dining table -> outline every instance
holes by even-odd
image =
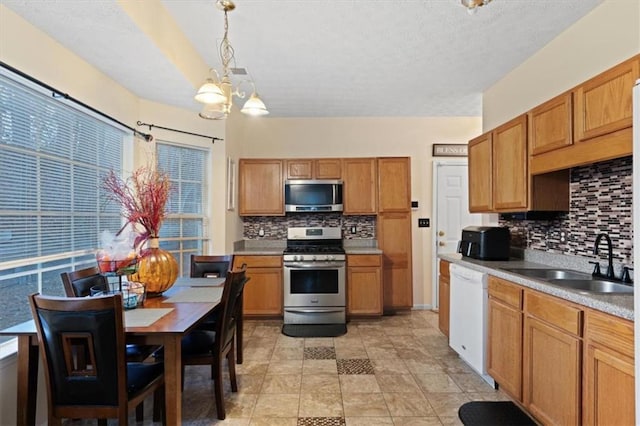
[[[166,424],[180,426],[182,418],[182,393],[181,340],[218,307],[223,291],[224,278],[188,278],[180,277],[172,287],[159,296],[145,299],[142,306],[124,311],[125,336],[127,344],[160,345],[164,347],[164,360]],[[35,425],[36,417],[36,402],[39,356],[37,332],[34,321],[30,320],[0,331],[0,336],[16,336],[18,341],[17,364],[17,413],[16,420],[18,425]]]

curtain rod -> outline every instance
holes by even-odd
[[[111,121],[116,123],[132,132],[135,136],[139,136],[143,138],[148,142],[154,139],[152,135],[141,132],[134,128],[125,124],[111,116],[90,106],[79,100],[72,97],[68,94],[61,91],[9,65],[2,61],[0,61],[0,66],[52,92],[52,97],[57,98],[61,97],[65,99],[73,102]]]
[[[136,121],[138,126],[148,126],[150,131],[154,127],[165,130],[180,133],[185,134],[211,139],[214,144],[216,140],[223,141],[224,139],[212,136],[205,135],[176,129],[164,127],[153,124],[144,123],[140,121]]]

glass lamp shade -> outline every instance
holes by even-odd
[[[225,109],[226,109],[224,104],[218,103],[220,104],[205,104],[199,114],[201,118],[212,120],[220,120],[225,118],[227,114],[225,113]]]
[[[241,110],[242,113],[253,116],[260,116],[270,114],[266,107],[264,103],[258,96],[255,91],[246,102]]]
[[[197,101],[206,104],[218,104],[226,102],[227,98],[218,84],[216,84],[213,80],[209,78],[205,82],[198,90],[194,98]]]

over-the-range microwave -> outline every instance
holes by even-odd
[[[343,202],[342,181],[338,180],[285,180],[285,212],[339,212],[343,211]]]

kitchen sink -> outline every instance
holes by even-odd
[[[523,268],[503,268],[503,270],[528,277],[546,280],[588,280],[592,277],[589,274],[571,270],[563,269],[545,269]]]
[[[589,293],[612,294],[632,294],[634,290],[632,286],[609,281],[596,279],[553,279],[548,282],[558,286],[582,292]]]

